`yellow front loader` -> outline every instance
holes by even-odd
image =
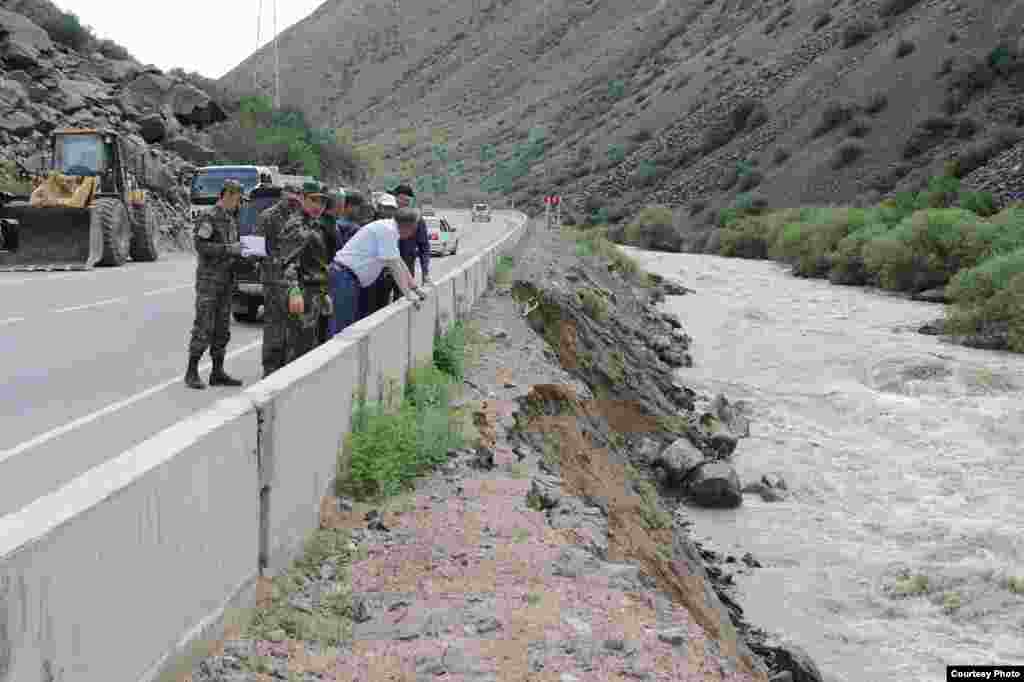
[[[157,226],[153,208],[139,182],[145,171],[145,155],[137,150],[126,155],[127,147],[116,132],[91,129],[63,129],[52,132],[50,140],[49,168],[35,179],[35,188],[29,197],[17,197],[0,208],[0,220],[4,224],[0,246],[0,271],[49,270],[83,270],[98,266],[118,266],[130,259],[136,261],[155,261],[159,257],[155,239]]]

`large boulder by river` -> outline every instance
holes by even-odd
[[[742,505],[742,488],[739,477],[732,465],[723,461],[710,461],[701,465],[693,471],[692,478],[686,486],[686,492],[696,504],[704,507],[715,508],[733,508]]]

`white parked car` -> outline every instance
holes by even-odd
[[[451,225],[445,218],[438,216],[424,216],[424,221],[426,222],[432,255],[453,255],[457,253],[459,240],[456,228]]]

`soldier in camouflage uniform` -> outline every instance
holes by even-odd
[[[322,186],[321,190],[327,194],[323,212],[318,220],[318,224],[325,247],[324,252],[324,259],[321,265],[322,277],[324,282],[328,282],[328,270],[329,262],[340,247],[339,242],[339,233],[337,222],[344,200],[340,192],[329,192],[326,186]],[[323,308],[319,319],[317,337],[317,345],[324,343],[330,338],[329,331],[331,311],[329,306]]]
[[[243,383],[226,374],[223,367],[227,345],[230,339],[230,324],[234,266],[241,254],[237,220],[237,212],[242,196],[242,187],[236,180],[227,179],[213,210],[200,216],[195,229],[194,239],[198,260],[196,275],[196,313],[189,346],[189,363],[185,378],[186,386],[195,389],[206,388],[198,373],[198,365],[203,354],[209,349],[213,364],[209,380],[210,385],[239,386]]]
[[[301,193],[295,187],[286,187],[282,200],[261,213],[257,221],[255,233],[264,237],[267,256],[262,265],[262,280],[264,295],[264,317],[262,351],[263,374],[264,378],[285,364],[285,342],[284,333],[287,314],[287,288],[284,283],[282,265],[276,257],[281,232],[291,216],[302,211]]]
[[[292,213],[278,233],[272,248],[268,243],[268,256],[274,263],[275,277],[264,281],[265,299],[269,301],[271,288],[283,302],[283,317],[275,316],[272,321],[268,318],[264,328],[264,347],[267,343],[267,336],[283,340],[280,353],[272,358],[273,365],[264,364],[264,376],[317,347],[320,316],[331,313],[323,264],[327,261],[326,249],[318,221],[323,209],[324,193],[320,184],[314,182],[304,184],[301,211]],[[305,310],[300,314],[290,314],[287,309],[288,292],[296,287],[301,291]]]

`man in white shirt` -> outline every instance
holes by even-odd
[[[334,312],[328,333],[330,338],[361,318],[359,301],[361,289],[375,283],[386,266],[391,271],[405,298],[418,308],[427,295],[416,283],[400,255],[398,244],[399,238],[408,238],[415,235],[419,218],[418,212],[413,209],[407,208],[397,210],[394,219],[383,219],[374,221],[362,227],[334,257],[329,270],[329,283]]]

